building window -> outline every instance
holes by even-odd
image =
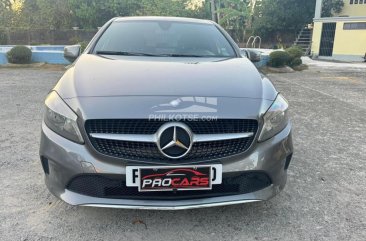
[[[346,30],[361,30],[365,29],[366,31],[366,22],[356,22],[352,23],[344,23],[343,29]]]
[[[366,5],[366,0],[350,0],[350,4],[361,4],[365,3]]]

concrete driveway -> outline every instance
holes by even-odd
[[[1,184],[0,207],[0,240],[253,240],[365,240],[366,232],[366,65],[338,66],[319,66],[315,64],[306,71],[288,74],[269,74],[280,91],[289,99],[294,126],[295,155],[289,169],[288,184],[284,191],[272,200],[266,202],[216,208],[180,211],[144,211],[105,209],[69,206],[53,197],[46,189],[38,156],[40,125],[42,117],[43,99],[62,74],[61,70],[39,69],[0,69],[0,180]]]

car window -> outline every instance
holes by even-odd
[[[209,57],[236,57],[235,53],[231,45],[222,33],[212,24],[207,24],[166,21],[124,21],[120,22],[113,22],[100,38],[97,43],[94,49],[94,53],[101,52],[108,52],[110,51],[140,53],[156,55],[171,55],[182,56],[189,55]]]

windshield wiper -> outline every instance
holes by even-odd
[[[159,56],[161,55],[157,55],[145,53],[132,52],[120,51],[97,51],[96,54],[101,55],[113,55],[130,56]]]
[[[118,51],[96,51],[96,54],[101,55],[112,55],[131,56],[142,56],[161,57],[186,57],[209,58],[224,58],[225,56],[204,55],[185,54],[160,54],[142,53],[136,52]]]
[[[205,56],[201,55],[187,54],[168,54],[165,56],[174,57],[197,57],[201,58],[206,57],[215,57],[213,56]]]
[[[234,58],[231,56],[226,56],[210,55],[203,55],[187,54],[166,54],[166,56],[171,57],[186,57],[190,58],[188,57],[204,58]]]

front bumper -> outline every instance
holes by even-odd
[[[261,143],[255,143],[253,148],[243,155],[232,157],[221,162],[223,166],[223,173],[241,172],[248,171],[263,171],[270,177],[272,184],[264,189],[246,194],[212,197],[178,200],[146,200],[98,198],[79,194],[66,189],[68,182],[74,177],[81,174],[91,173],[106,174],[115,174],[126,175],[126,162],[119,162],[109,159],[102,159],[90,152],[86,146],[74,143],[58,135],[51,130],[43,123],[42,130],[40,153],[42,164],[46,174],[45,177],[46,184],[51,193],[72,205],[118,208],[143,209],[176,210],[219,206],[252,202],[267,200],[273,197],[283,189],[286,183],[287,175],[287,168],[292,155],[293,150],[290,124],[281,132],[271,139]]]

